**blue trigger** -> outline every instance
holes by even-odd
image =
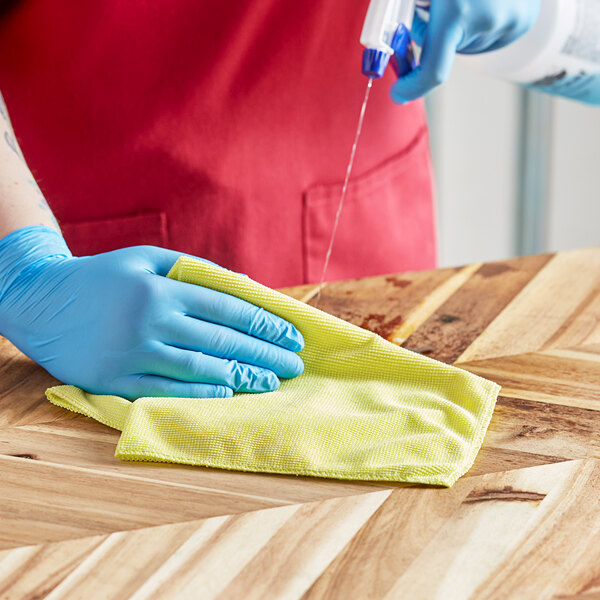
[[[392,67],[398,78],[408,75],[415,69],[417,65],[411,38],[409,30],[404,24],[400,24],[397,29],[390,44],[394,52],[391,61]]]

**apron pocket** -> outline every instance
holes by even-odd
[[[60,223],[64,237],[72,252],[76,256],[95,254],[135,245],[152,245],[164,247],[168,245],[167,223],[166,214],[162,212],[150,212],[133,215],[75,222]]]
[[[432,185],[432,173],[427,132],[424,128],[406,149],[363,175],[350,180],[339,223],[325,280],[336,280],[412,270],[434,269],[436,262],[435,219]],[[306,283],[319,283],[342,191],[343,181],[333,184],[317,185],[305,191],[303,210],[304,278]]]

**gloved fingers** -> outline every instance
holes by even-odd
[[[475,54],[487,51],[489,46],[497,43],[499,37],[496,35],[491,43],[490,38],[490,34],[480,34],[474,36],[467,40],[463,40],[459,53],[466,54]]]
[[[276,375],[270,370],[232,360],[219,358],[196,351],[182,349],[165,345],[160,353],[160,360],[154,367],[154,374],[183,382],[211,384],[228,387],[237,392],[268,392],[273,391],[279,387],[279,381]]]
[[[421,56],[421,63],[414,71],[398,80],[392,87],[391,96],[394,101],[401,104],[423,96],[445,81],[449,77],[454,61],[458,46],[463,34],[459,18],[460,14],[448,8],[454,4],[443,1],[432,3],[429,22]]]
[[[500,49],[517,40],[523,34],[514,32],[507,34],[500,32],[494,34],[482,35],[477,36],[462,48],[459,51],[460,54],[477,54],[485,52],[489,52]]]
[[[480,6],[478,11],[471,11],[475,13],[464,23],[464,37],[458,48],[460,54],[471,54],[487,52],[499,49],[512,43],[528,32],[535,24],[539,16],[540,8],[540,0],[530,0],[526,2],[513,0],[513,2],[498,2],[485,8]]]
[[[458,51],[461,54],[475,54],[492,51],[503,47],[516,40],[522,34],[508,28],[496,30],[492,32],[478,33],[467,39],[465,38]]]
[[[422,47],[424,43],[428,26],[428,22],[421,18],[418,13],[415,13],[413,23],[410,31],[412,40],[419,46]]]
[[[199,351],[207,355],[221,359],[232,359],[250,365],[254,365],[270,371],[283,378],[293,378],[302,373],[304,368],[301,358],[294,352],[245,334],[233,329],[184,315],[176,314],[165,323],[165,328],[159,332],[161,340],[168,345],[188,350]]]
[[[265,310],[234,296],[199,286],[174,282],[177,286],[183,312],[190,316],[225,326],[295,352],[300,351],[304,346],[304,340],[302,334],[289,322]]]
[[[137,374],[127,376],[118,381],[115,393],[130,400],[135,400],[142,397],[170,397],[193,398],[227,398],[233,396],[233,390],[227,386],[198,383],[194,383],[178,381],[165,377],[147,374]]]
[[[514,42],[534,26],[539,17],[541,4],[540,0],[445,0],[441,2],[435,2],[431,4],[429,9],[432,16],[436,13],[445,12],[446,23],[459,22],[464,35],[457,45],[457,52],[464,54],[472,54],[492,51],[503,47]],[[411,31],[412,39],[422,47],[427,36],[428,22],[417,9]]]

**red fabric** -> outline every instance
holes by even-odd
[[[131,244],[151,243],[202,256],[274,287],[319,280],[366,83],[360,71],[361,48],[358,40],[368,0],[251,1],[247,0],[93,0],[22,0],[0,21],[0,85],[25,154],[58,219],[74,254],[97,252]],[[328,280],[434,267],[436,254],[429,154],[423,106],[420,102],[397,108],[388,98],[391,72],[373,85],[348,197],[332,256]]]

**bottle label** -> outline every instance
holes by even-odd
[[[565,70],[555,74],[546,77],[525,86],[531,89],[582,101],[592,104],[597,104],[600,100],[600,74],[591,74],[581,70],[574,74],[570,74]]]
[[[547,65],[543,75],[534,80],[529,79],[528,88],[594,104],[600,102],[600,0],[568,0],[575,3],[575,12],[573,24],[560,46],[558,54],[552,64]]]
[[[562,49],[562,53],[575,58],[600,64],[600,5],[598,0],[570,0],[575,2],[577,6],[576,11],[576,15],[575,26]]]

